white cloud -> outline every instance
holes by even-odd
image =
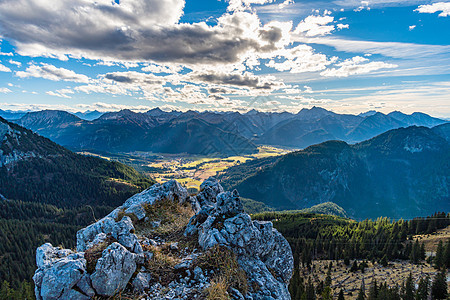
[[[39,65],[32,64],[24,71],[18,71],[15,73],[17,77],[25,78],[29,77],[42,78],[54,81],[69,81],[81,83],[85,83],[89,82],[89,78],[85,75],[75,73],[74,71],[63,68],[58,68],[49,64],[43,63]]]
[[[70,94],[74,94],[74,91],[70,89],[61,89],[54,92],[52,90],[45,93],[51,96],[54,96],[64,98],[70,99],[72,97],[68,95]]]
[[[13,56],[14,54],[10,52],[8,53],[0,52],[0,56]]]
[[[380,42],[366,41],[331,38],[322,37],[312,38],[306,38],[298,36],[294,38],[300,42],[318,44],[322,44],[334,47],[337,50],[352,53],[365,53],[380,54],[389,57],[407,59],[417,59],[430,58],[438,56],[444,56],[448,57],[450,53],[450,45],[430,45],[409,43],[393,42]]]
[[[142,68],[141,70],[145,72],[156,73],[177,73],[179,72],[184,68],[180,65],[168,65],[152,64],[148,64],[148,65]]]
[[[389,69],[398,67],[397,65],[385,63],[386,62],[368,62],[368,59],[358,56],[357,56],[350,59],[346,59],[346,60],[340,63],[336,64],[339,68],[335,68],[327,69],[319,74],[326,77],[347,77],[351,75],[355,75],[366,74],[377,70],[384,69]]]
[[[421,5],[414,11],[418,11],[420,13],[432,13],[441,12],[438,17],[445,17],[450,16],[450,2],[438,2],[428,5]]]
[[[353,10],[356,12],[358,12],[364,10],[364,9],[369,10],[370,10],[369,3],[369,1],[361,1],[360,4],[361,5]]]
[[[349,25],[347,24],[338,24],[336,25],[339,30],[346,29],[350,28],[349,27]]]
[[[334,62],[335,58],[328,59],[325,54],[319,54],[314,52],[313,48],[307,45],[300,45],[293,48],[287,50],[279,51],[276,56],[278,60],[272,59],[265,65],[278,71],[288,71],[292,73],[296,73],[313,72],[322,70],[326,68],[326,66]]]
[[[278,7],[280,9],[282,9],[294,3],[294,0],[285,0],[285,1],[279,4]]]
[[[328,15],[321,16],[317,16],[311,15],[306,18],[298,24],[297,28],[294,31],[294,33],[304,35],[308,37],[328,35],[335,29],[335,25],[328,25],[334,21],[334,18]]]
[[[17,61],[11,60],[9,60],[9,63],[18,66],[16,67],[21,67],[22,63]]]
[[[226,8],[230,11],[238,11],[248,9],[252,4],[256,4],[261,5],[271,3],[275,1],[276,0],[228,0],[229,4],[228,8]]]
[[[11,72],[11,69],[1,64],[0,65],[0,72]]]
[[[416,25],[412,25],[410,26],[409,27],[409,31],[411,31],[415,29],[416,27]]]
[[[0,88],[0,93],[11,93],[12,91],[10,89],[6,88]]]

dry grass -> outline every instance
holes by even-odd
[[[449,239],[450,239],[450,226],[447,227],[442,229],[440,229],[435,232],[431,234],[422,235],[418,235],[414,236],[414,240],[416,239],[420,240],[418,241],[425,244],[425,248],[427,252],[436,252],[437,246],[439,243],[439,241],[442,241],[445,246],[445,242]]]
[[[428,276],[433,279],[437,271],[432,267],[425,263],[418,265],[412,264],[406,261],[390,261],[388,267],[384,267],[377,263],[368,262],[368,266],[363,274],[360,270],[355,273],[350,272],[350,267],[345,265],[342,260],[337,261],[323,260],[313,260],[314,269],[313,273],[309,272],[306,268],[302,270],[302,274],[307,282],[307,276],[312,276],[313,280],[315,284],[325,280],[329,263],[333,262],[332,273],[331,275],[332,279],[331,289],[336,298],[341,288],[343,288],[346,299],[356,299],[358,294],[359,289],[363,279],[366,285],[366,293],[374,278],[378,283],[387,283],[389,287],[401,286],[411,271],[414,283],[417,284],[421,277]],[[359,259],[358,264],[362,262]]]
[[[150,271],[153,277],[158,281],[164,286],[173,281],[176,277],[174,271],[174,266],[181,262],[181,260],[175,257],[164,251],[159,247],[144,245],[143,247],[145,251],[149,251],[154,254],[152,259],[145,261],[145,268]]]
[[[216,279],[211,281],[211,285],[206,289],[205,288],[206,299],[209,300],[226,300],[230,299],[230,298],[227,291],[228,287],[227,279],[224,277],[220,277]]]
[[[145,206],[146,214],[149,220],[148,222],[141,222],[136,225],[136,231],[143,235],[159,236],[169,240],[172,239],[179,238],[182,234],[191,217],[195,214],[189,204],[181,205],[176,202],[169,200],[162,200],[150,205]],[[154,228],[149,223],[153,221],[161,221],[160,227]]]
[[[240,291],[241,293],[246,294],[248,290],[248,286],[247,277],[245,273],[238,264],[236,254],[227,247],[216,245],[200,256],[194,261],[192,269],[198,266],[204,270],[214,270],[214,277],[212,278],[211,285],[217,285],[217,288],[221,286],[219,283],[223,283],[225,287],[225,292],[230,286]],[[227,298],[207,298],[210,299],[229,299]],[[209,290],[207,290],[207,297],[209,294]]]

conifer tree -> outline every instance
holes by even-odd
[[[373,281],[371,287],[370,287],[368,296],[368,300],[376,300],[378,296],[378,288],[376,279],[373,279]]]
[[[433,282],[431,290],[432,298],[435,299],[447,299],[448,295],[446,279],[446,273],[444,269],[443,268],[436,276]]]
[[[415,297],[416,300],[426,300],[428,299],[429,289],[429,277],[427,276],[428,277],[421,278],[419,282]]]
[[[402,293],[402,299],[405,300],[414,300],[415,296],[415,292],[413,280],[412,275],[411,271],[404,285],[404,287]]]
[[[443,245],[442,240],[440,240],[437,247],[436,254],[434,260],[434,265],[436,269],[439,269],[443,266],[444,262],[444,249]]]

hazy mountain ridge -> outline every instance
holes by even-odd
[[[83,120],[67,112],[45,111],[28,113],[16,122],[60,144],[75,149],[87,149],[103,151],[146,151],[176,153],[234,155],[253,153],[257,151],[254,144],[272,145],[285,147],[304,148],[311,145],[330,140],[342,140],[350,143],[359,142],[373,137],[388,130],[412,125],[425,126],[433,126],[447,122],[421,113],[415,113],[408,115],[398,112],[393,112],[387,115],[380,113],[367,113],[358,116],[339,114],[317,107],[303,109],[296,114],[286,112],[276,113],[269,113],[252,110],[243,114],[239,112],[214,112],[210,111],[200,112],[192,111],[182,112],[176,111],[166,112],[158,108],[153,109],[145,113],[136,113],[129,110],[106,113],[93,120]],[[191,129],[196,128],[195,135]],[[208,135],[202,134],[208,132],[212,133]]]
[[[450,154],[450,146],[442,132],[449,127],[447,123],[430,129],[425,127],[413,127],[391,130],[372,139],[355,145],[349,145],[345,142],[331,141],[309,147],[304,150],[288,154],[259,170],[252,172],[246,164],[234,168],[233,174],[238,174],[232,178],[236,188],[240,190],[243,197],[255,199],[277,209],[300,209],[331,201],[345,209],[350,216],[355,216],[359,218],[384,216],[409,218],[414,216],[431,214],[437,211],[448,211],[450,207],[450,176],[449,172]],[[239,181],[239,167],[246,170]],[[222,176],[227,186],[227,171]],[[253,175],[245,177],[249,173]]]

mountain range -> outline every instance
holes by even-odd
[[[233,167],[223,172],[220,178],[225,186],[238,189],[243,197],[262,202],[276,209],[301,209],[327,202],[333,202],[340,206],[351,216],[357,218],[375,218],[382,215],[397,218],[408,218],[429,215],[437,211],[450,211],[450,146],[449,142],[450,124],[444,124],[432,128],[412,126],[388,131],[369,140],[352,145],[342,141],[329,141],[287,154],[275,160],[254,161]]]
[[[157,108],[141,114],[127,110],[105,113],[93,120],[88,120],[86,115],[76,115],[62,111],[46,111],[29,112],[16,121],[20,125],[32,130],[68,148],[78,150],[83,149],[114,152],[145,151],[163,153],[183,153],[209,155],[216,154],[225,156],[248,154],[257,152],[257,145],[271,145],[284,147],[303,148],[329,140],[340,140],[350,143],[360,142],[392,129],[414,125],[431,127],[447,122],[422,113],[404,114],[400,112],[393,112],[386,115],[378,112],[370,112],[359,115],[338,114],[318,107],[303,109],[296,114],[285,112],[266,113],[253,110],[243,114],[238,112],[200,112],[192,111],[182,112],[176,111],[166,112]],[[94,111],[91,117],[100,113]]]

